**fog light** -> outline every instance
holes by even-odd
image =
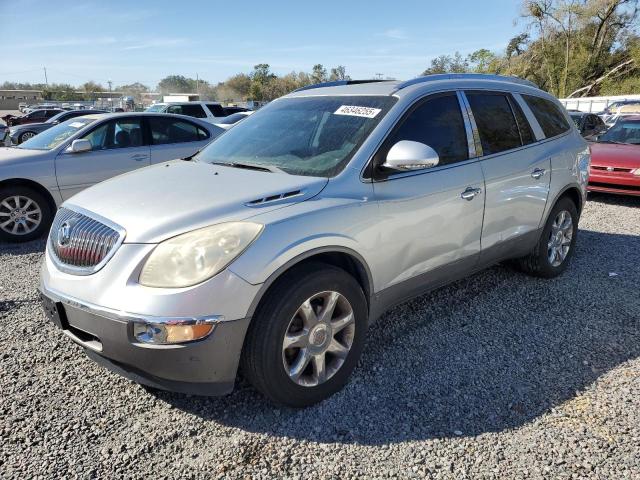
[[[133,335],[139,342],[151,344],[175,344],[188,342],[204,338],[210,334],[214,328],[214,324],[201,321],[192,321],[188,323],[159,323],[133,322]]]

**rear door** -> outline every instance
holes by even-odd
[[[207,131],[195,123],[187,120],[166,116],[148,116],[147,120],[149,127],[151,142],[150,148],[151,156],[151,163],[154,164],[165,161],[184,158],[191,156],[211,141],[211,137]]]
[[[377,166],[382,164],[390,148],[401,140],[421,142],[433,148],[439,155],[439,165],[429,169],[392,173],[388,177],[374,180],[374,194],[379,206],[381,218],[380,249],[381,261],[380,276],[382,289],[394,288],[392,296],[410,297],[432,286],[446,281],[470,270],[476,265],[479,255],[484,202],[484,184],[482,170],[470,144],[470,127],[456,91],[429,96],[417,102],[387,139],[373,160]]]
[[[482,259],[489,262],[512,252],[514,248],[527,252],[537,240],[537,235],[550,190],[551,162],[547,150],[539,145],[522,109],[509,92],[466,91],[465,96],[479,136],[479,144],[477,148],[481,154],[481,163],[486,185],[486,202],[482,234]]]
[[[144,138],[141,117],[134,117],[125,116],[103,122],[82,137],[90,141],[92,145],[92,151],[80,153],[70,153],[63,151],[56,157],[56,173],[61,195],[65,200],[83,189],[112,177],[150,164],[150,149]]]

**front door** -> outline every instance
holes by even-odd
[[[395,299],[412,296],[423,290],[457,277],[473,268],[479,257],[484,204],[484,180],[478,159],[470,158],[470,148],[460,103],[455,92],[430,96],[421,100],[413,107],[386,141],[374,160],[378,166],[383,162],[389,149],[398,141],[409,140],[423,143],[433,148],[439,154],[439,165],[429,169],[400,173],[391,173],[386,179],[374,181],[374,194],[379,206],[382,227],[379,244],[380,257],[378,267],[381,275],[375,281]]]
[[[124,117],[116,119],[111,119],[100,124],[83,137],[91,142],[93,150],[81,153],[70,153],[63,150],[56,158],[56,175],[61,194],[64,200],[69,198],[83,189],[112,177],[150,164],[150,154],[149,147],[144,140],[140,117]]]

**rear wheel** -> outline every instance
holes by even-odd
[[[367,308],[364,293],[354,278],[341,269],[326,264],[314,263],[295,268],[286,274],[272,287],[252,322],[245,343],[242,361],[242,369],[248,380],[260,391],[273,402],[294,407],[305,407],[316,403],[338,391],[345,385],[361,354],[366,336],[367,322]]]
[[[538,243],[529,256],[517,260],[517,264],[522,271],[531,275],[547,278],[552,278],[561,274],[567,268],[574,251],[578,226],[578,215],[576,206],[573,201],[565,197],[559,200],[551,211]]]
[[[19,186],[11,186],[0,189],[0,239],[13,242],[25,242],[39,237],[46,232],[52,222],[52,214],[49,204],[41,194],[31,188]]]

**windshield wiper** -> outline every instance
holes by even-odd
[[[236,168],[242,168],[251,170],[262,171],[273,173],[286,173],[285,171],[278,167],[270,165],[260,165],[251,163],[239,162],[210,162],[211,164],[216,165],[228,166]]]

